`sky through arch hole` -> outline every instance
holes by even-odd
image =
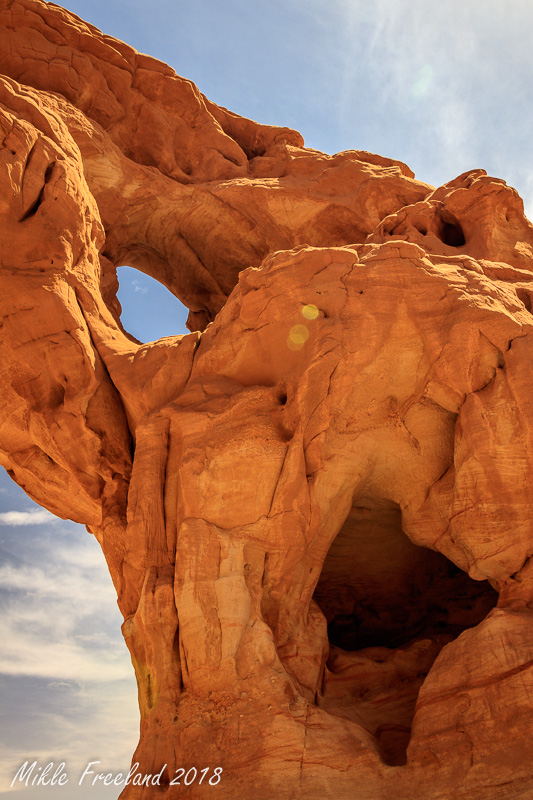
[[[162,284],[137,269],[127,266],[122,266],[117,269],[117,275],[119,282],[119,289],[117,295],[122,308],[121,321],[126,331],[143,343],[154,341],[162,337],[178,335],[189,333],[186,327],[186,322],[189,309]]]

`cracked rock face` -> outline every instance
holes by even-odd
[[[196,784],[186,791],[195,798],[413,800],[525,800],[533,794],[533,529],[532,228],[514,189],[476,169],[437,189],[416,181],[406,165],[357,150],[330,156],[306,148],[296,131],[259,125],[216,106],[166,66],[107,36],[68,12],[38,0],[1,0],[0,9],[0,264],[2,292],[0,463],[35,500],[58,515],[83,523],[99,540],[115,585],[139,688],[142,733],[134,759],[144,775],[164,770],[160,787],[129,785],[121,796],[128,800],[181,796],[184,788],[169,785],[179,767],[223,767],[219,785]],[[190,309],[190,334],[141,345],[121,328],[115,268],[127,262],[167,285]]]

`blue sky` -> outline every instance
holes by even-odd
[[[365,149],[406,161],[420,180],[437,185],[471,168],[481,167],[519,189],[531,218],[533,210],[532,56],[533,4],[528,0],[367,0],[193,0],[67,0],[65,6],[101,29],[170,64],[179,73],[193,80],[210,99],[258,122],[291,126],[302,132],[307,145],[332,153],[347,149]],[[80,526],[59,520],[41,511],[3,473],[0,477],[0,635],[3,645],[0,667],[3,749],[0,770],[0,796],[7,797],[14,768],[28,758],[66,760],[73,773],[89,760],[98,759],[111,769],[126,769],[137,738],[136,690],[128,654],[120,636],[120,619],[110,581],[96,541]],[[119,271],[124,326],[144,342],[184,330],[184,315],[178,301],[149,278],[124,266]],[[117,789],[75,790],[80,799],[117,796]],[[18,799],[53,795],[44,789],[21,789]]]

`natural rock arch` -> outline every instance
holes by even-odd
[[[194,797],[247,798],[389,797],[525,798],[531,790],[532,536],[530,521],[532,482],[531,276],[533,232],[514,189],[476,169],[437,189],[416,181],[406,165],[356,150],[330,156],[306,148],[295,131],[258,125],[217,107],[164,64],[143,56],[61,9],[36,0],[3,1],[0,8],[0,127],[0,262],[2,294],[0,462],[34,499],[55,513],[87,525],[102,546],[117,592],[139,688],[142,733],[135,758],[146,775],[167,764],[166,781],[182,766],[222,766],[224,777],[217,786],[193,785]],[[161,281],[189,306],[191,333],[140,346],[121,328],[116,300],[116,266],[128,262]],[[162,789],[129,786],[123,798],[156,798]]]

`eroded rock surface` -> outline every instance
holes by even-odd
[[[295,131],[258,125],[214,105],[164,64],[138,53],[56,6],[35,0],[1,0],[0,19],[0,260],[2,304],[0,462],[33,498],[54,513],[85,524],[100,542],[115,585],[139,687],[141,734],[135,757],[145,775],[165,769],[167,784],[178,767],[223,767],[218,785],[126,787],[122,798],[150,800],[157,797],[375,800],[392,796],[408,800],[524,800],[533,794],[533,529],[532,229],[516,191],[476,169],[437,189],[419,182],[404,164],[355,150],[331,156],[307,149]],[[191,308],[190,333],[142,345],[122,330],[115,268],[127,262],[162,282]]]

